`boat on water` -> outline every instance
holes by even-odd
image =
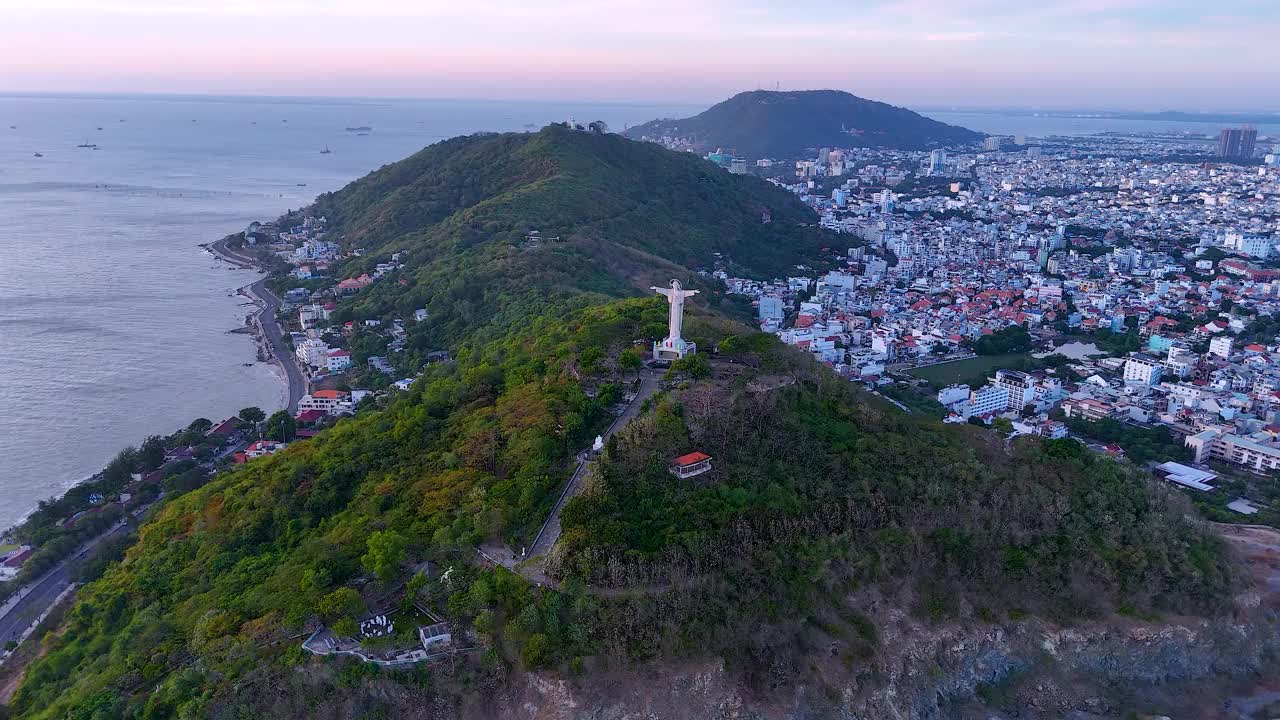
[[[85,142],[80,144],[76,146],[77,148],[90,149],[95,149],[98,147],[96,144],[90,143],[87,138]]]
[[[374,129],[370,126],[357,126],[353,127],[347,127],[344,129],[348,132],[367,133],[372,131]]]
[[[326,145],[324,149],[319,153],[321,154],[331,154],[332,152],[330,148]]]
[[[305,183],[297,183],[296,186],[299,187],[306,187],[307,184]]]
[[[98,132],[99,131],[103,130],[103,127],[99,126],[97,128]]]
[[[44,157],[44,155],[43,154],[39,152],[35,152],[33,157],[40,158]]]

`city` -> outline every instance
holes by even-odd
[[[1280,264],[1276,259],[1280,210],[1280,154],[1253,159],[1256,130],[1224,129],[1215,155],[1209,138],[1133,137],[1065,138],[987,138],[981,150],[930,151],[822,150],[815,159],[786,163],[758,161],[756,167],[816,209],[824,226],[850,236],[848,250],[832,249],[837,270],[805,272],[765,282],[731,276],[724,268],[705,272],[724,283],[729,293],[747,298],[761,328],[904,407],[919,407],[947,421],[995,425],[1008,435],[1077,436],[1102,452],[1123,455],[1126,434],[1168,431],[1160,456],[1137,455],[1162,476],[1198,492],[1212,491],[1219,473],[1243,470],[1261,474],[1280,467],[1280,327],[1271,318],[1280,305]],[[1225,497],[1222,506],[1250,515],[1277,498],[1273,489],[1263,498]],[[746,172],[742,159],[713,154],[731,172]],[[1248,484],[1223,480],[1228,492],[1244,492]]]

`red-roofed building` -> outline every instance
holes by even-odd
[[[324,411],[316,409],[311,409],[299,413],[295,419],[300,424],[312,424],[326,417],[326,413]]]
[[[672,474],[682,479],[693,477],[702,474],[711,470],[711,456],[696,451],[674,459],[669,469]]]
[[[248,446],[243,453],[247,459],[251,459],[273,454],[287,447],[284,443],[268,440],[258,440]]]
[[[231,435],[235,432],[242,421],[238,417],[234,416],[223,421],[209,430],[207,435],[217,435],[225,438]]]
[[[345,350],[338,349],[330,351],[327,355],[326,360],[327,369],[331,372],[337,372],[349,368],[352,363],[351,353]]]

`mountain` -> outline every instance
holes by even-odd
[[[823,90],[781,92],[757,90],[738,94],[691,118],[655,120],[626,130],[625,136],[636,139],[682,138],[700,148],[709,149],[722,148],[752,158],[791,159],[810,155],[820,147],[883,147],[915,150],[977,141],[984,137],[981,133],[935,121],[906,109],[858,97],[843,91]]]
[[[342,272],[353,276],[400,250],[405,252],[404,285],[386,283],[375,286],[344,310],[343,318],[377,318],[427,308],[433,319],[422,342],[445,347],[503,314],[501,309],[519,306],[525,314],[587,291],[596,296],[622,297],[677,276],[690,281],[693,270],[722,267],[731,273],[761,278],[779,276],[799,262],[817,263],[822,247],[850,244],[817,226],[815,213],[791,194],[759,179],[731,175],[704,160],[624,138],[552,126],[533,134],[480,135],[444,141],[373,173],[339,192],[320,197],[311,212],[327,216],[349,243],[364,248],[365,261],[350,264]],[[532,251],[527,237],[532,230],[549,239]]]
[[[600,717],[647,712],[650,686],[679,717],[746,716],[794,705],[796,716],[901,717],[895,707],[932,705],[1007,677],[1070,672],[1043,634],[1058,622],[1105,632],[1118,612],[1151,654],[1162,614],[1204,624],[1226,617],[1231,631],[1203,635],[1202,648],[1242,635],[1231,598],[1245,583],[1223,540],[1191,516],[1189,504],[1138,468],[1100,457],[1073,441],[1016,440],[903,412],[853,386],[799,351],[735,322],[740,309],[694,269],[718,263],[765,276],[816,256],[833,237],[815,229],[807,207],[761,180],[731,176],[701,159],[629,140],[553,127],[532,135],[485,135],[443,142],[321,198],[307,211],[331,218],[334,236],[362,253],[337,269],[345,278],[397,256],[403,265],[339,305],[335,320],[407,317],[425,305],[428,319],[409,324],[408,353],[444,348],[452,360],[427,363],[412,388],[362,405],[358,413],[280,452],[219,473],[203,487],[170,493],[146,520],[124,557],[90,576],[58,628],[48,633],[7,710],[16,718],[570,717],[568,693],[593,693],[618,707]],[[476,548],[527,546],[578,464],[575,455],[613,423],[626,391],[641,388],[634,351],[666,332],[666,304],[643,287],[676,275],[704,290],[689,309],[685,333],[706,352],[677,367],[610,440],[561,517],[563,532],[538,581],[492,566]],[[413,668],[380,668],[346,657],[315,658],[300,643],[324,625],[352,634],[358,619],[395,610],[395,634],[365,639],[363,652],[416,642],[424,609],[446,620],[468,653]],[[670,458],[696,449],[713,455],[712,472],[687,480],[668,473]],[[1107,655],[1088,667],[1117,668],[1125,647],[1098,643]],[[714,693],[685,669],[718,667]],[[1193,668],[1220,667],[1206,649]],[[664,690],[647,679],[664,673],[675,683]]]

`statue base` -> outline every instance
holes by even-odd
[[[668,338],[652,344],[653,361],[660,363],[668,363],[696,353],[696,344],[679,338],[674,339]]]

